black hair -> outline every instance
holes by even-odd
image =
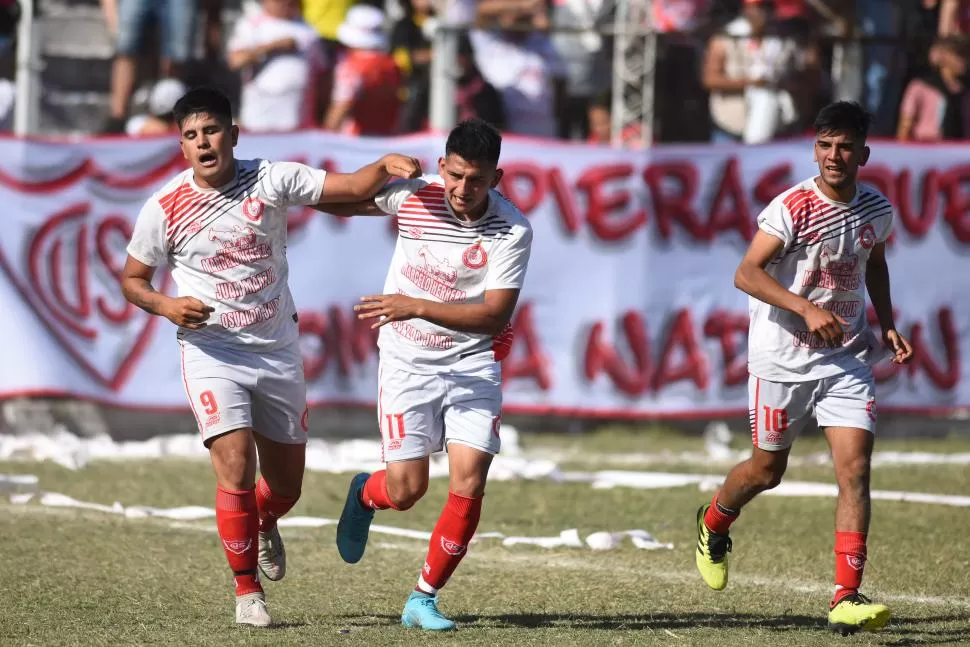
[[[851,134],[860,138],[862,144],[866,139],[873,116],[856,101],[836,101],[824,107],[818,114],[814,123],[816,134],[820,135],[841,132]]]
[[[589,108],[595,107],[604,109],[608,111],[612,111],[612,93],[609,89],[594,96],[590,102]]]
[[[201,87],[190,90],[177,101],[173,109],[173,118],[180,128],[186,117],[203,113],[216,118],[228,125],[232,124],[232,110],[230,101],[227,95],[220,90],[209,87]]]
[[[469,162],[487,162],[497,167],[501,150],[501,135],[497,129],[482,119],[472,118],[460,122],[450,133],[447,140],[445,149],[446,155],[455,154]]]

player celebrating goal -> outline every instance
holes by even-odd
[[[447,448],[450,474],[448,499],[435,527],[423,569],[403,611],[402,624],[427,630],[451,630],[456,625],[438,610],[437,595],[463,558],[478,525],[489,467],[500,446],[501,375],[499,362],[509,351],[511,340],[510,320],[522,286],[531,249],[532,229],[518,209],[494,189],[503,175],[498,165],[501,143],[499,132],[481,120],[468,120],[455,127],[447,139],[445,156],[439,160],[439,175],[391,184],[367,204],[337,209],[342,215],[383,213],[397,215],[399,234],[382,295],[364,297],[356,308],[361,319],[374,319],[379,330],[380,354],[378,412],[386,470],[353,477],[337,531],[337,547],[344,561],[356,564],[363,556],[374,511],[410,509],[427,492],[430,454]]]
[[[839,491],[835,524],[835,590],[828,617],[829,629],[843,634],[883,628],[889,620],[890,610],[860,594],[870,516],[869,475],[876,415],[872,365],[885,355],[867,325],[864,288],[868,293],[882,329],[882,337],[895,363],[907,363],[913,354],[909,342],[895,329],[885,246],[891,230],[892,206],[881,193],[857,183],[858,168],[867,162],[870,151],[865,142],[871,117],[855,102],[836,102],[824,108],[816,118],[814,154],[820,173],[778,196],[758,217],[758,230],[736,273],[734,285],[750,295],[749,368],[749,409],[754,447],[750,458],[734,467],[711,502],[698,510],[696,564],[705,582],[716,591],[726,587],[728,579],[729,528],[743,508],[757,494],[780,484],[793,440],[813,415],[830,445]]]
[[[189,91],[175,106],[174,115],[180,130],[180,148],[192,167],[176,176],[146,203],[138,217],[129,246],[122,288],[127,300],[154,315],[164,316],[178,326],[183,382],[217,478],[216,521],[222,544],[236,583],[236,623],[267,627],[271,623],[256,566],[271,580],[281,580],[285,573],[285,552],[275,521],[289,511],[300,497],[304,467],[307,420],[306,393],[295,306],[287,284],[286,211],[290,206],[359,201],[375,195],[391,175],[409,179],[420,175],[420,165],[411,158],[392,154],[351,174],[326,173],[297,163],[234,159],[233,150],[238,138],[227,97],[215,90],[202,88]],[[174,299],[155,291],[150,283],[158,266],[170,266],[180,294]],[[261,476],[256,483],[257,458]]]

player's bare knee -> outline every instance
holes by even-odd
[[[474,474],[452,475],[450,480],[449,487],[450,491],[460,496],[471,498],[480,498],[484,495],[486,483],[485,475],[481,474],[473,473]]]
[[[846,459],[841,459],[836,466],[836,477],[840,490],[852,492],[864,492],[868,490],[870,478],[870,462],[867,456],[859,456]]]
[[[394,509],[402,511],[407,510],[414,506],[425,494],[428,487],[428,483],[426,479],[402,479],[395,481],[387,479],[386,484],[388,497],[394,505]]]

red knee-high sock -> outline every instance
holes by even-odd
[[[474,535],[480,518],[482,503],[482,498],[469,498],[449,492],[448,499],[431,537],[429,549],[424,567],[416,588],[425,593],[433,594],[446,584],[465,554],[469,543]]]
[[[258,514],[255,490],[230,490],[219,487],[217,491],[216,504],[216,520],[218,530],[229,565],[234,574],[237,596],[263,591],[258,579],[257,570],[259,518]]]
[[[846,596],[856,593],[861,585],[867,555],[866,540],[866,533],[850,531],[836,531],[834,551],[836,555],[835,574],[836,589],[832,602],[832,607]]]
[[[278,519],[285,515],[297,502],[298,498],[288,498],[277,495],[272,492],[265,480],[261,476],[256,485],[256,503],[260,522],[259,531],[268,531],[275,527]]]
[[[718,505],[716,493],[704,517],[704,523],[710,531],[716,534],[727,534],[730,526],[737,518],[740,512],[729,511],[725,508]]]
[[[381,470],[372,474],[365,483],[361,493],[361,504],[365,507],[375,510],[394,509],[399,509],[390,499],[387,492],[386,479],[386,470]]]

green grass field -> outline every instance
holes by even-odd
[[[970,508],[875,501],[864,592],[892,607],[895,619],[885,632],[840,638],[826,632],[824,618],[831,589],[834,498],[760,497],[734,526],[731,585],[723,592],[708,591],[693,568],[694,510],[710,496],[694,486],[651,490],[592,488],[588,483],[492,482],[479,531],[549,537],[576,527],[583,538],[593,531],[644,528],[676,549],[644,552],[626,544],[612,552],[575,548],[503,547],[497,539],[477,542],[441,597],[443,610],[461,623],[459,633],[431,636],[400,628],[397,618],[424,558],[424,541],[374,534],[363,562],[352,567],[341,563],[334,546],[334,527],[283,529],[289,556],[286,580],[265,585],[276,626],[267,630],[235,628],[231,583],[212,520],[192,522],[126,518],[99,512],[3,502],[0,626],[1,645],[560,645],[970,645]],[[36,474],[41,489],[97,503],[166,507],[213,504],[213,481],[206,463],[170,460],[96,463],[74,473],[49,463],[0,462],[0,474]],[[524,436],[521,443],[531,456],[556,455],[565,470],[623,469],[724,474],[727,464],[698,465],[675,458],[638,465],[634,452],[703,451],[702,440],[657,432],[616,430],[578,436]],[[970,496],[970,468],[961,465],[893,466],[875,468],[873,488]],[[338,516],[349,475],[308,473],[303,498],[292,515]],[[379,513],[376,523],[430,532],[445,497],[446,482],[435,480],[426,498],[409,513]],[[933,441],[877,442],[878,449],[970,453],[970,439]],[[831,481],[830,468],[823,465],[792,466],[789,479]],[[824,449],[824,443],[808,437],[796,445],[796,458]]]

